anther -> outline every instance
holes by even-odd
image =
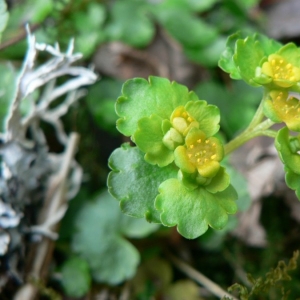
[[[194,147],[193,143],[191,146],[190,144],[190,148],[193,149]]]
[[[216,154],[215,154],[211,156],[211,158],[212,160],[216,158]]]
[[[197,160],[198,164],[200,162],[200,158],[198,158]]]
[[[188,154],[188,157],[191,158],[192,154]]]
[[[276,62],[274,58],[271,62],[272,65],[275,65]]]
[[[192,118],[190,117],[189,117],[186,119],[190,122],[192,122]]]
[[[281,65],[283,62],[282,58],[279,62]]]
[[[208,144],[209,142],[209,140],[206,140],[205,143]]]
[[[198,139],[197,142],[200,143],[201,143],[201,139]]]

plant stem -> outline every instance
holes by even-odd
[[[230,298],[232,300],[238,300],[238,299],[221,288],[221,287],[201,273],[183,261],[169,253],[169,257],[176,267],[177,267],[183,272],[191,278],[203,286],[207,289],[213,294],[219,298],[221,298],[225,296]]]
[[[266,97],[265,93],[261,102],[252,120],[246,130],[249,130],[253,128],[259,124],[260,123],[261,123],[264,117],[263,108],[264,98]]]
[[[274,138],[275,138],[276,134],[276,131],[272,130],[267,130],[275,123],[268,119],[258,124],[254,127],[252,127],[253,125],[254,124],[258,122],[260,116],[257,113],[257,117],[254,123],[254,118],[248,128],[235,138],[225,145],[224,149],[225,155],[226,156],[227,155],[236,149],[249,140],[255,137],[260,136],[268,136]]]

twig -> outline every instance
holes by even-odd
[[[238,299],[224,290],[218,285],[201,273],[193,268],[189,265],[183,261],[176,257],[171,254],[167,254],[176,267],[186,274],[186,275],[194,280],[206,288],[212,293],[221,299],[222,297],[226,296],[233,300],[238,300]]]
[[[49,224],[48,230],[49,232],[57,230],[57,223],[54,225],[53,219],[62,210],[65,205],[66,199],[66,190],[67,179],[79,139],[78,134],[72,133],[69,140],[60,171],[50,181],[48,191],[43,208],[39,217],[40,227],[45,230],[45,225]],[[30,269],[28,273],[30,277],[36,280],[42,280],[46,279],[48,268],[52,255],[54,242],[47,237],[43,237],[42,241],[32,251],[33,260],[30,264]],[[15,296],[14,300],[34,300],[38,293],[38,288],[31,283],[27,283],[21,288]],[[37,226],[34,227],[35,231]],[[56,221],[58,221],[56,217]]]

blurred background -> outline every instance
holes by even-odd
[[[227,227],[221,231],[209,230],[197,240],[188,240],[180,236],[174,228],[166,228],[122,215],[117,202],[106,192],[106,181],[109,170],[107,162],[111,152],[129,139],[116,132],[115,124],[117,117],[114,110],[115,101],[121,93],[122,84],[129,78],[153,75],[165,77],[185,85],[198,94],[199,98],[219,106],[221,113],[221,132],[225,141],[230,140],[249,123],[262,97],[262,89],[248,86],[240,81],[234,81],[218,67],[218,60],[225,47],[227,36],[240,30],[249,33],[259,32],[283,42],[299,42],[300,34],[299,16],[300,2],[295,0],[120,0],[36,0],[12,1],[6,0],[9,19],[0,44],[0,120],[2,124],[8,112],[10,100],[14,92],[16,79],[27,49],[26,33],[24,27],[27,22],[38,42],[52,44],[58,42],[61,49],[65,50],[71,38],[75,38],[75,52],[83,53],[82,66],[92,67],[99,77],[96,83],[86,87],[87,95],[72,106],[63,120],[67,132],[76,131],[81,135],[76,159],[83,169],[83,180],[79,193],[70,203],[68,211],[61,223],[46,282],[37,283],[41,299],[152,300],[156,299],[185,300],[217,299],[211,287],[205,287],[188,271],[179,262],[187,262],[192,269],[202,273],[225,290],[234,283],[240,283],[250,291],[252,286],[247,277],[248,272],[255,278],[263,277],[282,260],[287,261],[299,247],[300,233],[300,205],[293,193],[286,188],[281,164],[270,140],[266,138],[256,138],[231,155],[226,162],[234,185],[239,193],[239,214],[231,216]],[[300,299],[300,274],[298,270],[291,273],[291,278],[248,299]],[[1,269],[11,272],[10,278],[1,288],[1,299],[12,299],[15,292],[22,284],[13,274],[19,272],[18,278],[26,278],[19,266],[15,269],[2,262]],[[49,125],[42,124],[51,152],[61,153],[63,149]],[[46,54],[37,58],[42,64],[47,58]],[[290,294],[282,295],[282,285]]]

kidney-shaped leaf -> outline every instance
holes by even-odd
[[[156,208],[161,212],[161,220],[163,225],[171,227],[177,225],[178,232],[185,237],[191,239],[196,238],[206,232],[209,226],[215,229],[221,229],[226,225],[228,218],[228,214],[232,214],[236,212],[237,208],[235,201],[237,198],[237,193],[231,185],[223,191],[213,194],[209,192],[203,187],[199,187],[193,190],[188,189],[177,179],[169,179],[162,183],[159,188],[160,193],[157,197],[155,203]]]
[[[76,219],[76,223],[77,231],[73,237],[72,244],[72,249],[88,262],[94,280],[111,284],[117,284],[128,278],[130,278],[135,274],[140,258],[139,253],[135,247],[122,236],[127,234],[131,237],[142,237],[152,232],[157,229],[157,225],[147,223],[145,220],[137,220],[124,215],[121,212],[116,201],[106,192],[99,195],[92,201],[87,202],[81,210]]]
[[[144,160],[142,151],[135,147],[131,147],[127,144],[123,144],[122,147],[115,150],[110,157],[109,161],[109,165],[112,170],[108,178],[108,185],[109,191],[115,198],[119,200],[122,211],[126,214],[134,217],[143,218],[145,217],[150,222],[160,223],[159,213],[154,206],[155,197],[158,195],[158,188],[161,183],[167,179],[176,177],[178,169],[171,165],[162,168],[149,164]]]
[[[117,127],[120,132],[127,136],[132,135],[137,129],[137,124],[139,119],[155,114],[164,119],[169,119],[174,109],[182,105],[184,106],[188,101],[199,100],[194,92],[189,92],[186,87],[175,82],[171,82],[164,78],[150,76],[148,81],[142,78],[136,78],[126,81],[124,85],[123,84],[122,94],[118,99],[116,105],[116,112],[120,118],[117,122]]]

